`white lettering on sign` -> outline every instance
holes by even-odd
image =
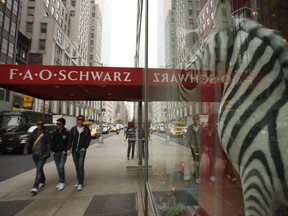
[[[122,74],[126,75],[124,79],[124,82],[131,82],[132,81],[130,77],[130,72],[125,72]]]
[[[23,78],[23,80],[30,79],[28,80],[33,80],[33,77],[29,69],[28,69],[25,74]]]
[[[68,71],[64,69],[59,71],[57,74],[57,72],[53,72],[47,69],[44,69],[39,72],[36,72],[32,73],[29,69],[25,71],[19,71],[19,70],[15,68],[11,68],[10,71],[9,76],[9,80],[12,80],[18,78],[22,79],[23,81],[28,80],[33,80],[37,77],[42,80],[45,81],[52,80],[55,76],[57,80],[62,81],[70,80],[71,81],[95,81],[122,82],[132,82],[131,76],[131,72],[126,71],[124,72],[120,72],[116,71],[112,72],[96,71],[80,71],[74,70]]]
[[[204,83],[202,84],[209,83],[216,84],[217,82],[228,83],[232,82],[234,83],[238,83],[238,84],[246,80],[251,86],[253,81],[252,77],[248,76],[244,78],[244,80],[239,80],[238,78],[235,82],[235,79],[230,79],[225,75],[221,77],[217,78],[215,75],[195,74],[192,73],[186,74],[160,73],[155,73],[157,72],[153,73],[153,80],[151,80],[155,83]]]
[[[15,74],[16,75],[17,75],[18,69],[12,69],[14,68],[10,69],[10,73],[9,80],[13,80]]]
[[[51,71],[45,69],[41,71],[40,70],[39,76],[41,80],[50,80],[52,76],[53,75]]]

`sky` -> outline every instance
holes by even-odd
[[[137,0],[105,0],[103,3],[103,12],[102,17],[103,21],[102,28],[103,35],[102,36],[102,61],[104,65],[116,67],[134,67],[134,62],[136,39]],[[158,20],[162,18],[162,11],[158,10],[160,1],[150,0],[149,5],[149,67],[157,67],[160,65],[164,65],[164,56],[161,54],[164,53],[164,40],[163,26],[159,27]],[[144,52],[144,47],[142,43],[142,52]],[[142,29],[144,30],[145,26],[143,22]],[[141,68],[145,63],[142,61]],[[142,41],[144,41],[144,35],[143,33]],[[144,5],[145,7],[145,0]]]

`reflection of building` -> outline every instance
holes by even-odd
[[[257,21],[267,27],[279,31],[282,36],[288,41],[288,30],[287,26],[288,18],[288,1],[278,0],[271,1],[267,0],[257,0]]]
[[[0,58],[0,64],[15,64],[15,56],[17,40],[18,26],[19,2],[19,0],[11,0],[9,1],[0,1],[0,43],[1,47]],[[13,100],[13,95],[11,91],[4,89],[0,88],[0,110],[10,110],[12,106]]]
[[[176,34],[177,44],[177,61],[180,67],[180,65],[184,65],[186,55],[197,41],[198,39],[198,35],[199,33],[196,24],[196,20],[200,12],[200,0],[196,0],[194,1],[190,0],[186,0],[184,1],[176,1]]]
[[[176,30],[176,16],[175,5],[174,7],[168,11],[168,12],[165,23],[165,56],[166,68],[175,68],[177,63],[177,49]]]

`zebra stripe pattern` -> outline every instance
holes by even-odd
[[[214,74],[220,81],[223,76],[227,77],[224,88],[218,115],[218,131],[222,146],[237,170],[240,174],[245,205],[245,215],[280,215],[280,211],[288,206],[288,89],[288,47],[285,41],[275,32],[251,20],[235,19],[233,30],[220,30],[210,35],[207,39],[203,48],[198,51],[187,65],[186,70],[197,70],[201,73],[208,70],[208,75]],[[194,90],[185,88],[185,85],[180,85],[180,97],[185,101],[193,101],[189,95]]]

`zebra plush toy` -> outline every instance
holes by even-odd
[[[245,215],[269,216],[274,215],[287,215],[288,197],[288,47],[286,41],[275,32],[247,18],[232,17],[230,2],[226,0],[218,0],[215,9],[214,25],[216,30],[207,38],[202,47],[194,55],[186,66],[189,71],[197,70],[201,73],[207,71],[220,81],[224,75],[227,79],[224,85],[218,116],[218,133],[224,150],[240,175],[242,185],[245,207]],[[182,84],[180,87],[182,100],[193,101],[189,93],[194,89],[189,89]]]

